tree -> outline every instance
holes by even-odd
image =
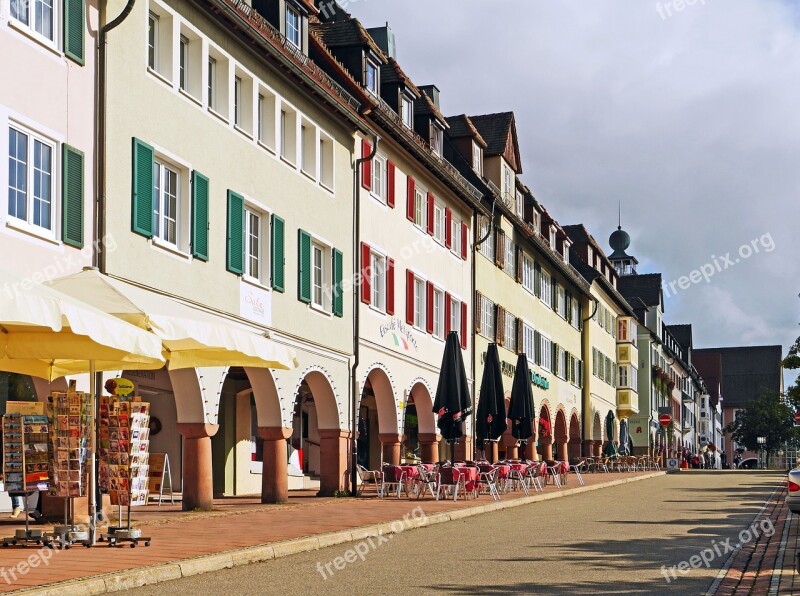
[[[789,351],[786,357],[783,361],[783,368],[789,370],[795,370],[800,369],[800,338],[798,338]],[[796,410],[800,411],[800,381],[798,381],[787,390],[786,395],[791,404]]]
[[[757,437],[765,437],[766,442],[763,447],[766,451],[768,457],[789,445],[795,445],[800,444],[800,432],[795,427],[794,417],[795,413],[794,407],[786,402],[778,392],[765,392],[737,413],[735,420],[724,428],[724,434],[731,434],[734,441],[751,451],[758,451],[761,447],[757,441]]]

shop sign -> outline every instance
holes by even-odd
[[[271,312],[271,293],[264,289],[255,286],[245,281],[240,281],[240,306],[239,315],[248,320],[266,326],[272,325]]]
[[[131,380],[123,378],[113,378],[106,381],[105,387],[108,392],[118,396],[126,396],[132,393],[135,389],[134,384]]]
[[[412,347],[415,352],[418,351],[418,346],[417,341],[412,332],[403,320],[396,317],[390,317],[386,323],[380,326],[379,331],[381,339],[385,338],[390,342],[393,347],[399,348],[407,352],[411,351]]]
[[[542,376],[530,370],[530,382],[534,385],[544,390],[548,390],[550,386],[549,380]],[[513,378],[517,367],[513,364],[506,361],[501,361],[500,364],[501,373],[508,377]],[[487,352],[483,352],[481,356],[481,363],[485,364]]]

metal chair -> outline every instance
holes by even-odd
[[[574,463],[570,463],[569,467],[569,471],[573,472],[576,476],[581,486],[585,485],[582,475],[582,471],[585,467],[585,460],[579,460]]]
[[[478,465],[479,471],[479,483],[482,484],[489,489],[489,493],[495,501],[500,499],[500,498],[497,486],[497,481],[498,469],[491,465]]]
[[[439,470],[439,481],[437,487],[436,500],[439,500],[443,487],[446,492],[453,489],[454,502],[457,501],[459,490],[463,490],[463,495],[466,499],[466,486],[464,482],[463,475],[458,468],[448,467],[444,467]]]
[[[396,486],[397,498],[400,498],[401,492],[405,486],[407,498],[409,495],[409,488],[406,479],[406,472],[402,470],[399,466],[388,465],[383,467],[383,480],[381,490],[381,497],[385,496],[387,489]]]
[[[422,498],[427,490],[434,497],[438,500],[437,488],[438,482],[438,474],[436,470],[429,470],[420,464],[417,466],[418,472],[418,484],[420,485],[418,490],[417,499]]]
[[[383,473],[378,470],[368,470],[363,466],[357,464],[357,470],[360,483],[357,492],[357,496],[361,496],[366,487],[371,484],[375,486],[376,492],[381,497],[381,487],[383,480]]]

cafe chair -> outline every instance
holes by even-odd
[[[381,488],[383,481],[383,473],[378,470],[367,470],[364,466],[358,465],[357,466],[358,475],[360,483],[357,492],[357,496],[361,496],[366,487],[370,485],[374,486],[378,495],[382,497]]]
[[[406,472],[402,470],[399,466],[388,465],[383,467],[383,480],[381,490],[381,497],[386,496],[388,490],[392,490],[392,487],[396,487],[396,494],[397,498],[400,498],[401,492],[405,487],[406,495],[410,497],[408,483],[406,477]]]

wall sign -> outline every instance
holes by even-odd
[[[272,324],[271,313],[271,293],[263,289],[243,281],[240,284],[240,308],[239,315],[246,319],[268,327]]]
[[[381,339],[387,338],[391,345],[404,351],[409,352],[413,347],[413,351],[418,351],[418,346],[417,341],[413,334],[404,321],[396,317],[390,317],[386,323],[380,326],[379,331]]]
[[[534,385],[544,390],[548,390],[550,386],[550,381],[544,377],[532,371],[530,371],[530,382]],[[505,361],[500,362],[501,373],[508,377],[513,378],[516,370],[516,365]],[[483,352],[481,356],[481,363],[484,364],[486,359],[486,352]]]

